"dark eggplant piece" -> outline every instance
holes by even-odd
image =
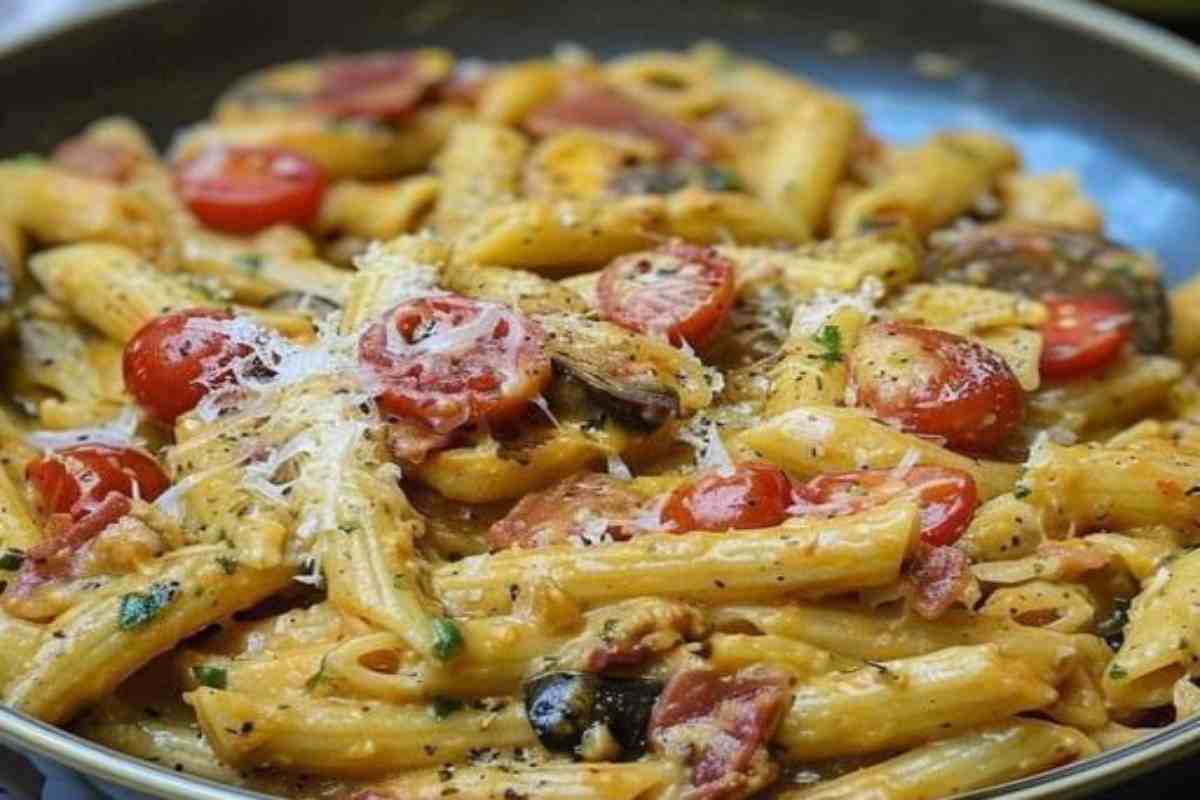
[[[1077,296],[1112,294],[1124,300],[1136,316],[1135,345],[1144,353],[1162,353],[1169,348],[1170,315],[1167,294],[1157,266],[1150,257],[1087,232],[1027,223],[1002,223],[980,227],[966,233],[947,246],[935,248],[928,254],[924,267],[924,278],[931,282],[965,284],[1016,292],[1038,300],[1050,295]]]
[[[340,309],[340,305],[325,297],[311,293],[292,290],[287,290],[274,295],[265,303],[265,307],[272,310],[297,312],[306,314],[315,319],[321,319]]]
[[[553,672],[534,677],[525,684],[524,695],[527,718],[543,746],[553,752],[574,754],[583,741],[585,732],[595,725],[605,725],[622,750],[621,759],[637,758],[645,752],[647,744],[647,730],[652,710],[664,686],[661,682],[639,678],[613,678],[585,672]]]
[[[575,380],[582,386],[592,403],[604,410],[614,421],[631,429],[644,432],[652,432],[680,413],[679,399],[674,391],[650,377],[621,378],[610,376],[600,369],[583,361],[564,354],[556,354],[551,357],[557,375]]]

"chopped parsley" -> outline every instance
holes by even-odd
[[[25,558],[25,554],[19,550],[10,548],[0,555],[0,570],[9,571],[14,571],[20,568],[24,562]]]
[[[1127,676],[1127,671],[1119,665],[1115,664],[1110,669],[1108,673],[1110,678],[1117,681],[1125,679]]]
[[[435,696],[432,700],[431,710],[433,714],[437,719],[441,720],[460,710],[464,707],[464,702],[456,698],[441,696]]]
[[[395,574],[393,577],[393,588],[397,590],[404,590],[408,588],[407,576],[400,574]]]
[[[812,338],[814,342],[822,348],[822,352],[817,355],[828,367],[843,361],[842,342],[840,328],[835,325],[824,325]]]
[[[118,626],[124,630],[132,630],[143,626],[154,620],[169,603],[173,601],[178,594],[179,586],[177,582],[168,583],[153,583],[146,592],[134,592],[122,596],[118,612]]]
[[[236,573],[239,563],[235,558],[227,556],[217,556],[216,561],[226,575],[232,575]]]
[[[433,653],[439,660],[446,661],[451,660],[463,647],[464,641],[460,630],[454,621],[448,618],[439,618],[434,620],[432,625],[433,633]]]
[[[1017,484],[1013,491],[1013,494],[1016,499],[1021,500],[1027,498],[1031,493],[1031,489],[1023,484]]]
[[[28,165],[39,165],[44,163],[45,159],[41,156],[35,153],[26,152],[13,156],[8,160],[13,163]]]
[[[192,673],[197,682],[202,686],[220,690],[226,689],[228,684],[227,677],[227,671],[223,668],[204,665],[196,665],[192,667]]]

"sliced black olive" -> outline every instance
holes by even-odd
[[[680,413],[680,403],[675,391],[649,377],[625,378],[611,376],[598,367],[564,354],[554,354],[552,361],[559,375],[578,381],[594,404],[605,411],[615,421],[631,429],[646,432],[654,431]]]
[[[1164,352],[1169,346],[1170,314],[1166,291],[1156,265],[1149,257],[1090,233],[1027,223],[1001,223],[980,227],[961,236],[949,245],[933,249],[925,261],[925,278],[931,282],[967,284],[1017,292],[1037,300],[1054,295],[1115,294],[1124,300],[1136,316],[1135,342],[1139,350],[1150,353]]]
[[[585,732],[595,725],[605,725],[622,750],[621,757],[627,759],[641,756],[646,750],[648,724],[653,707],[663,687],[661,682],[638,678],[613,678],[585,672],[553,672],[534,677],[525,684],[524,695],[527,718],[543,746],[553,752],[573,754],[582,743]]]
[[[278,311],[286,311],[304,313],[316,319],[322,319],[340,308],[339,304],[323,296],[300,291],[288,290],[279,293],[271,297],[265,304],[266,308]]]

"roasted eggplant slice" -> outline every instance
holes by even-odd
[[[588,363],[564,354],[552,356],[552,362],[559,376],[578,381],[594,404],[604,410],[613,420],[630,429],[643,432],[653,432],[680,413],[680,403],[674,391],[660,383],[651,375],[615,377]]]
[[[604,725],[621,748],[621,759],[639,758],[645,751],[647,742],[647,728],[654,705],[663,687],[662,682],[638,678],[612,678],[585,672],[553,672],[534,677],[525,684],[524,695],[527,717],[542,745],[552,752],[574,754],[583,742],[585,733],[594,726]]]
[[[1023,223],[1005,223],[983,226],[958,237],[951,244],[933,249],[925,261],[925,278],[934,283],[959,283],[1017,292],[1038,300],[1050,295],[1079,295],[1112,294],[1124,299],[1136,316],[1135,342],[1139,350],[1149,353],[1163,353],[1169,346],[1170,315],[1166,292],[1157,266],[1151,257],[1087,232]]]

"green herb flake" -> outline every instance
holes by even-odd
[[[1108,673],[1111,679],[1117,681],[1125,679],[1127,676],[1127,671],[1119,665],[1113,664]]]
[[[461,632],[456,623],[448,618],[439,618],[434,620],[432,625],[433,633],[433,653],[439,660],[446,661],[451,660],[462,649],[464,642]]]
[[[1022,500],[1028,497],[1032,492],[1030,488],[1022,484],[1018,484],[1013,490],[1013,494],[1016,499]]]
[[[134,592],[122,596],[118,612],[118,625],[123,630],[133,630],[144,626],[156,618],[167,605],[175,599],[179,590],[179,584],[174,582],[169,584],[158,583],[152,584],[146,592]]]
[[[239,562],[234,558],[227,556],[217,556],[216,561],[226,575],[231,575],[235,574],[239,566]]]
[[[704,188],[710,191],[719,192],[732,192],[745,190],[744,184],[738,174],[727,168],[714,165],[708,165],[703,170],[701,177]]]
[[[44,164],[46,159],[40,155],[30,152],[16,154],[8,159],[11,163],[19,164],[29,166],[34,166]]]
[[[828,367],[843,361],[841,330],[837,325],[824,325],[812,338],[814,342],[822,348],[822,352],[818,356]]]
[[[251,275],[256,275],[261,271],[264,264],[264,260],[263,256],[257,253],[239,253],[233,257],[232,261],[236,266],[244,272]]]
[[[227,678],[227,671],[223,668],[204,665],[196,665],[192,667],[192,673],[197,682],[202,686],[219,690],[223,690],[227,688],[228,683]]]
[[[394,589],[403,591],[407,589],[409,586],[406,575],[400,574],[395,574],[392,581]]]
[[[0,570],[9,571],[16,571],[21,567],[25,559],[25,555],[22,551],[14,549],[9,549],[0,555]]]
[[[461,710],[464,706],[464,702],[456,698],[441,696],[435,696],[432,700],[431,709],[432,713],[437,719],[441,720],[445,719],[455,712]]]

